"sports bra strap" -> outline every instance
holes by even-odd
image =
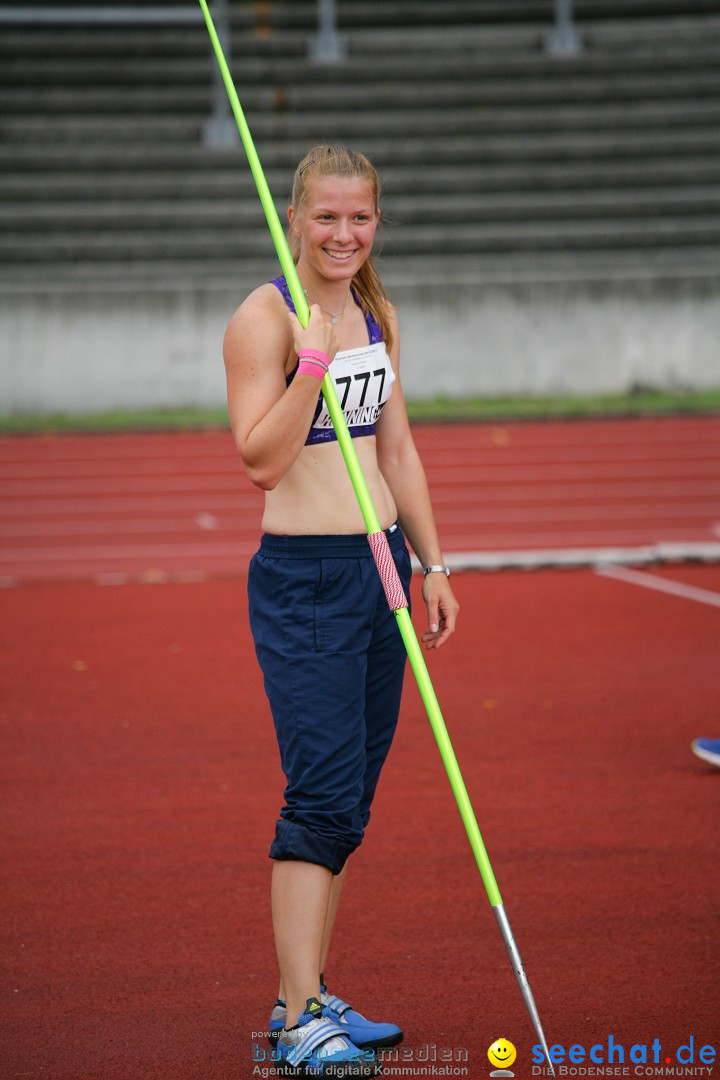
[[[369,344],[376,344],[382,340],[382,332],[380,327],[371,313],[363,308],[357,293],[352,285],[350,291],[357,306],[361,308],[368,332]],[[281,275],[271,281],[281,293],[289,309],[296,314],[296,310],[285,275]]]

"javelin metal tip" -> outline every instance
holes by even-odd
[[[552,1077],[556,1076],[550,1057],[547,1043],[534,999],[522,962],[503,904],[499,903],[492,908],[506,947],[511,964],[533,1025],[544,1051],[547,1063]]]

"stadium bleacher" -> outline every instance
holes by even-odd
[[[615,274],[642,264],[666,275],[708,274],[720,264],[720,7],[717,0],[575,0],[575,19],[584,47],[577,57],[552,56],[544,46],[554,10],[551,0],[337,0],[338,20],[348,54],[339,64],[312,64],[307,44],[318,25],[313,1],[230,3],[232,72],[272,190],[283,215],[293,166],[308,146],[319,141],[342,141],[369,153],[385,181],[385,258],[390,276],[421,279],[519,273],[540,265],[570,276],[585,269]],[[274,265],[265,225],[242,148],[213,149],[202,136],[212,112],[213,65],[204,24],[112,21],[119,4],[94,3],[109,14],[108,22],[52,22],[78,4],[45,0],[45,20],[16,4],[0,14],[0,221],[0,283],[189,281],[257,278]],[[180,4],[153,2],[170,14]]]

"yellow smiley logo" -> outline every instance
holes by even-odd
[[[499,1038],[488,1048],[488,1059],[492,1065],[501,1068],[505,1068],[511,1066],[514,1062],[517,1056],[515,1047],[512,1043],[503,1038]]]

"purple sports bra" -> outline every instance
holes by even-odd
[[[369,340],[367,345],[337,353],[330,367],[330,371],[351,438],[375,435],[377,419],[390,396],[395,377],[382,336],[381,329],[371,314],[363,309]],[[305,445],[336,441],[337,437],[321,392]],[[289,309],[295,313],[295,307],[284,276],[280,276],[271,282],[281,293]],[[297,366],[286,378],[286,385],[290,385],[297,371]],[[362,307],[355,290],[351,288],[352,295],[358,306]]]

